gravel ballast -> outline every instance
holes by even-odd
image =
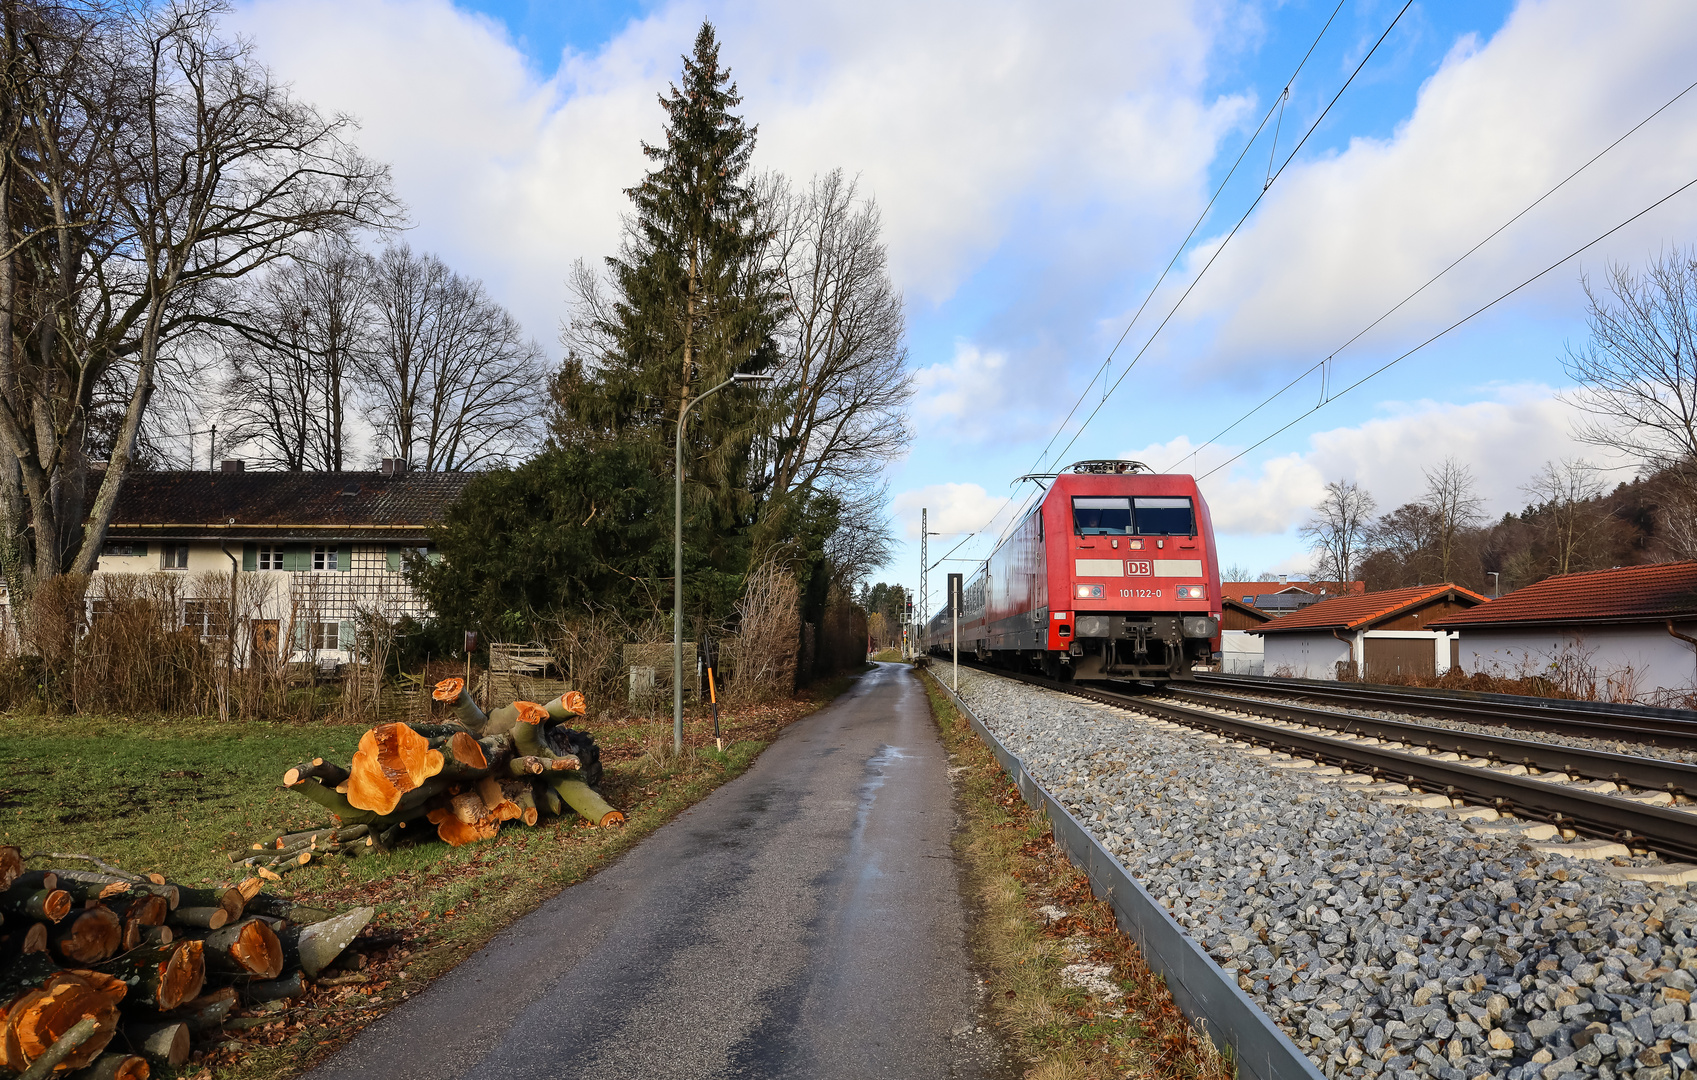
[[[1631,1080],[1697,1080],[1691,1057],[1697,1026],[1689,998],[1697,983],[1697,893],[1687,887],[1650,886],[1609,876],[1605,863],[1540,853],[1512,836],[1477,834],[1451,813],[1393,805],[1298,769],[1285,769],[1210,736],[990,675],[962,670],[961,695],[1025,768],[1083,823],[1331,1077],[1552,1080],[1567,1076]]]

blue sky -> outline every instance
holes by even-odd
[[[1162,4],[969,2],[539,4],[421,0],[257,0],[235,14],[266,60],[310,101],[361,117],[363,146],[392,163],[416,224],[411,240],[485,280],[545,345],[556,340],[571,261],[599,258],[615,245],[623,190],[642,173],[638,142],[659,136],[661,91],[704,16],[713,19],[761,137],[756,164],[802,177],[840,166],[880,203],[897,283],[907,297],[917,433],[910,455],[890,470],[891,512],[903,542],[885,578],[916,579],[918,509],[928,507],[945,549],[977,529],[960,554],[985,555],[1016,476],[1032,469],[1074,400],[1101,409],[1060,460],[1131,455],[1159,468],[1182,462],[1205,478],[1225,561],[1257,571],[1302,571],[1308,558],[1294,532],[1328,479],[1358,479],[1386,509],[1418,496],[1424,471],[1452,455],[1473,469],[1494,514],[1522,505],[1520,487],[1545,459],[1596,453],[1573,442],[1560,355],[1584,334],[1579,274],[1691,241],[1697,190],[1671,202],[1490,312],[1308,417],[1322,390],[1316,374],[1207,450],[1186,456],[1275,388],[1314,364],[1685,86],[1697,37],[1697,11],[1677,3],[1601,6],[1581,1],[1414,3],[1206,274],[1199,271],[1267,179],[1271,124],[1111,363],[1112,396],[1090,380],[1336,2]],[[1697,175],[1696,91],[1331,362],[1332,389],[1354,380]],[[1402,7],[1387,0],[1347,0],[1293,87],[1277,126],[1281,162]],[[1147,337],[1189,286],[1193,290],[1152,344]]]

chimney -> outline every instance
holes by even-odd
[[[382,458],[381,463],[381,471],[383,476],[390,477],[404,474],[407,470],[407,463],[405,458]]]
[[[1287,574],[1278,574],[1278,583],[1282,586],[1287,584]]]
[[[237,473],[245,471],[245,461],[240,459],[222,459],[220,466],[220,471],[227,473]]]

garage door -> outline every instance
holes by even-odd
[[[1434,645],[1432,639],[1381,639],[1369,638],[1365,640],[1367,679],[1374,680],[1395,677],[1435,676]]]

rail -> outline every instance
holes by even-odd
[[[1194,676],[1199,685],[1275,695],[1347,702],[1356,705],[1410,709],[1472,722],[1617,740],[1624,738],[1665,747],[1697,749],[1697,713],[1686,710],[1426,688],[1392,687],[1378,684],[1203,673]]]
[[[1688,860],[1697,860],[1697,814],[1466,764],[1365,743],[1348,736],[1335,737],[1235,716],[1225,716],[1154,700],[1016,673],[993,672],[999,676],[1158,717],[1251,744],[1276,749],[1513,814]],[[1233,707],[1262,709],[1264,703],[1237,698]],[[1297,721],[1321,727],[1319,718]],[[1288,706],[1270,706],[1296,712]]]
[[[1212,1037],[1230,1046],[1239,1075],[1250,1080],[1324,1080],[1316,1066],[1179,924],[1127,871],[1066,808],[1026,771],[1020,758],[1004,747],[979,717],[933,671],[926,672],[971,724],[1015,782],[1024,800],[1050,820],[1056,842],[1074,865],[1087,874],[1093,894],[1111,906],[1121,929],[1137,943],[1147,964],[1164,978],[1179,1010]]]

